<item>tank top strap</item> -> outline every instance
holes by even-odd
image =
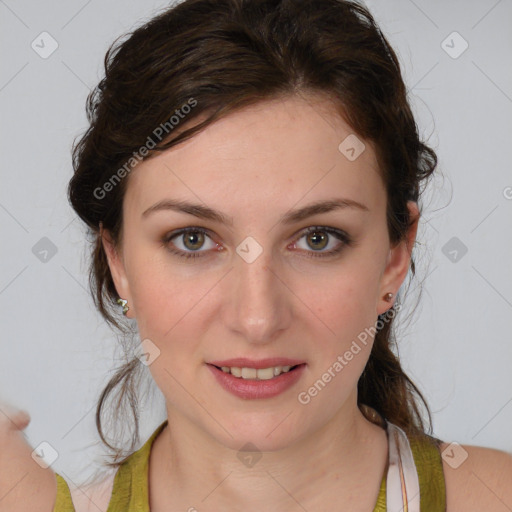
[[[154,441],[167,424],[169,420],[165,420],[153,433],[144,444],[141,448],[128,457],[125,461],[118,469],[114,479],[112,494],[107,512],[118,512],[121,510],[128,512],[150,512],[149,505],[148,483],[149,467],[149,460],[151,448]]]
[[[167,424],[167,419],[157,428],[140,449],[130,455],[116,471],[112,488],[112,492],[108,507],[106,512],[117,512],[121,510],[127,512],[149,512],[148,479],[149,458],[152,444],[158,435]],[[56,473],[57,489],[56,501],[52,512],[76,512],[68,483],[60,474]]]
[[[426,434],[415,436],[407,436],[403,430],[397,426],[387,422],[387,428],[389,447],[389,454],[388,469],[386,479],[386,512],[445,512],[446,508],[446,495],[445,482],[440,447],[440,440]]]
[[[436,438],[426,434],[422,436],[409,438],[410,445],[417,469],[420,489],[421,512],[446,512],[446,487],[440,447],[442,440]]]
[[[75,512],[75,510],[72,499],[70,489],[66,481],[60,474],[56,473],[57,489],[56,501],[52,512]]]

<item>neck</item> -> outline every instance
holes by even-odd
[[[273,509],[282,511],[297,510],[298,503],[307,510],[325,509],[330,496],[352,510],[372,510],[377,498],[382,478],[387,467],[387,437],[384,429],[368,421],[360,411],[353,395],[328,423],[293,444],[274,451],[259,452],[245,464],[240,461],[238,450],[227,447],[168,407],[169,423],[154,442],[150,460],[150,502],[152,511],[182,508],[187,511],[193,504],[200,510],[242,509],[247,512]]]

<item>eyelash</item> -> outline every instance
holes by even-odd
[[[307,257],[318,258],[316,257],[324,258],[334,256],[338,254],[347,246],[351,246],[353,241],[349,235],[342,231],[337,229],[321,226],[312,226],[302,231],[296,241],[313,232],[324,232],[337,238],[342,242],[336,249],[331,249],[330,251],[322,252],[306,251]],[[174,249],[169,246],[169,242],[174,238],[180,235],[191,233],[200,233],[209,237],[209,231],[199,227],[188,227],[168,234],[161,240],[164,247],[176,256],[187,259],[194,258],[203,257],[203,253],[208,251],[185,252],[178,249]]]

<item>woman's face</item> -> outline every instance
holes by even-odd
[[[312,434],[342,414],[354,413],[357,382],[369,358],[377,316],[392,306],[381,298],[388,292],[396,293],[408,270],[409,256],[406,244],[390,247],[386,222],[386,196],[372,146],[367,141],[362,151],[350,127],[335,112],[333,103],[312,95],[306,100],[296,96],[284,100],[266,101],[220,120],[186,142],[141,163],[131,172],[123,205],[123,239],[117,253],[105,242],[117,291],[130,307],[128,317],[135,318],[145,347],[152,376],[165,396],[169,417],[237,449],[249,439],[263,450],[279,449]],[[247,398],[230,392],[220,384],[210,363],[233,358],[246,358],[253,361],[268,358],[290,358],[304,364],[290,387],[266,398]],[[196,212],[215,211],[217,217],[205,218],[164,206],[167,200],[198,205]],[[345,201],[349,204],[307,216],[294,214],[311,205]],[[192,230],[188,235],[178,234],[184,227]],[[316,233],[307,234],[307,229],[316,226]]]

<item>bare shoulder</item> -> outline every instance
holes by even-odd
[[[485,510],[491,512],[510,512],[512,508],[512,454],[504,451],[472,445],[461,445],[457,443],[442,443],[440,447],[443,461],[443,467],[446,485],[447,505],[447,512],[456,512],[461,511],[468,512]]]
[[[19,512],[47,512],[53,509],[55,502],[57,490],[56,476],[50,468],[43,468],[32,455],[34,450],[27,442],[23,433],[20,429],[10,426],[6,420],[0,428],[0,512],[9,512],[15,510]]]

